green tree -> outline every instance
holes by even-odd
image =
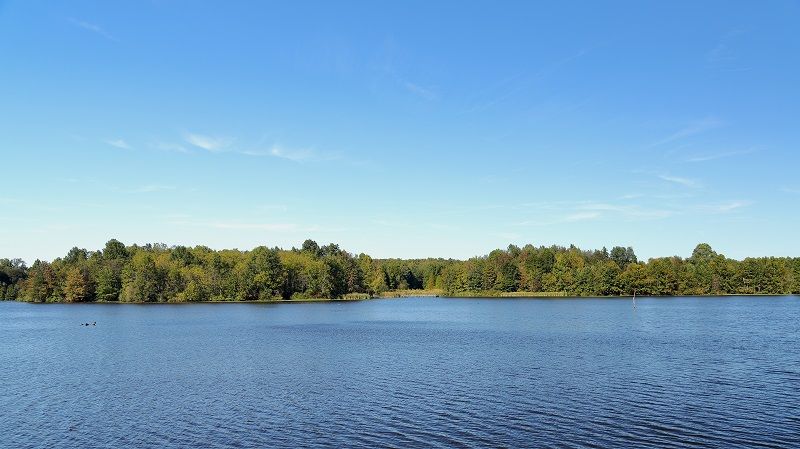
[[[380,294],[388,290],[386,283],[386,279],[385,274],[382,270],[374,272],[372,279],[369,283],[369,292],[373,294]]]
[[[29,270],[27,279],[23,286],[22,296],[24,300],[32,302],[43,302],[61,299],[60,282],[55,271],[50,263],[36,260]]]
[[[634,252],[633,248],[629,247],[625,248],[620,246],[614,246],[610,252],[609,257],[624,271],[629,264],[638,262],[637,258]]]
[[[284,300],[290,300],[294,295],[307,296],[306,292],[308,288],[309,281],[307,276],[308,272],[308,268],[314,261],[312,253],[304,251],[302,252],[281,252],[280,257],[281,263],[284,268],[284,272],[283,283],[281,289],[281,295]]]
[[[321,254],[320,248],[316,241],[308,239],[303,242],[301,251],[315,257],[319,257]]]
[[[183,246],[175,246],[172,250],[170,254],[171,259],[176,262],[181,266],[188,266],[196,263],[195,257],[192,253],[187,247]]]
[[[79,248],[77,247],[73,247],[64,258],[64,262],[70,265],[77,264],[81,262],[85,262],[88,258],[88,253],[86,249]]]
[[[24,262],[20,259],[0,259],[0,300],[17,300],[19,287],[27,276],[27,268]]]
[[[700,243],[694,249],[691,256],[690,261],[696,263],[705,262],[707,263],[714,259],[718,254],[713,250],[709,244],[705,243]]]
[[[268,300],[280,296],[280,290],[283,283],[283,268],[277,250],[260,246],[250,252],[246,265],[245,278],[243,281],[243,299],[248,300]]]
[[[199,301],[208,301],[211,296],[211,289],[208,282],[208,277],[203,269],[198,266],[191,266],[182,269],[181,278],[186,280],[185,287],[177,296],[178,301],[198,302]]]
[[[156,302],[161,296],[163,289],[165,276],[156,266],[154,258],[150,251],[144,250],[140,250],[135,252],[131,258],[130,262],[123,271],[123,287],[120,297],[120,301],[131,302]]]
[[[640,295],[645,294],[650,294],[651,290],[650,279],[648,275],[647,267],[643,264],[635,263],[630,263],[620,275],[620,282],[622,294],[630,295],[635,293]]]
[[[122,279],[120,271],[111,265],[105,265],[99,271],[96,280],[96,299],[102,301],[117,301],[119,298],[120,292],[122,288]]]
[[[104,260],[112,260],[125,259],[129,257],[129,254],[124,244],[119,241],[115,239],[111,239],[106,243],[102,252]]]

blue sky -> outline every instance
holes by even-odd
[[[95,249],[112,237],[129,244],[150,242],[246,249],[259,245],[290,247],[308,238],[380,257],[468,257],[510,244],[574,244],[587,248],[631,244],[641,258],[689,254],[697,242],[707,242],[727,256],[800,255],[797,227],[800,220],[800,86],[800,4],[796,1],[732,2],[264,2],[0,2],[0,257],[54,259],[74,245]]]

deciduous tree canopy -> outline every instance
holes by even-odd
[[[365,254],[354,255],[333,244],[320,246],[312,240],[306,240],[299,249],[285,250],[260,246],[250,251],[228,250],[215,251],[203,246],[193,248],[155,244],[126,246],[117,240],[110,240],[100,252],[73,247],[65,257],[49,262],[37,260],[29,267],[20,259],[0,259],[0,298],[37,302],[75,302],[98,301],[159,302],[301,299],[306,298],[339,298],[354,293],[375,295],[394,290],[438,289],[449,295],[546,294],[581,296],[627,295],[634,293],[645,295],[786,294],[800,293],[800,258],[748,258],[738,261],[717,253],[707,244],[699,244],[688,258],[666,257],[640,262],[630,246],[587,251],[575,247],[513,246],[463,261],[448,259],[374,259]]]

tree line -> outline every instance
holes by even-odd
[[[689,258],[674,257],[654,258],[641,263],[630,246],[587,251],[571,246],[514,246],[465,260],[441,259],[374,259],[365,254],[354,255],[333,244],[320,246],[312,240],[306,240],[301,247],[288,250],[260,246],[249,251],[231,250],[213,250],[204,246],[191,247],[156,244],[127,246],[112,238],[102,250],[92,251],[74,247],[63,257],[49,262],[37,260],[29,267],[20,259],[0,259],[0,299],[38,302],[85,302],[92,301],[159,302],[282,300],[324,298],[368,297],[399,290],[431,290],[455,296],[519,294],[586,296],[627,295],[635,292],[640,295],[793,294],[800,294],[800,258],[765,257],[734,260],[717,253],[708,244],[699,244]]]

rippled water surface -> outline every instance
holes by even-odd
[[[346,303],[157,305],[48,305],[0,303],[0,447],[61,447],[65,448],[304,447],[800,447],[800,297],[747,298],[711,298],[639,299],[635,311],[628,299],[565,299],[561,300],[417,298]],[[94,327],[78,326],[85,321],[97,321]]]

